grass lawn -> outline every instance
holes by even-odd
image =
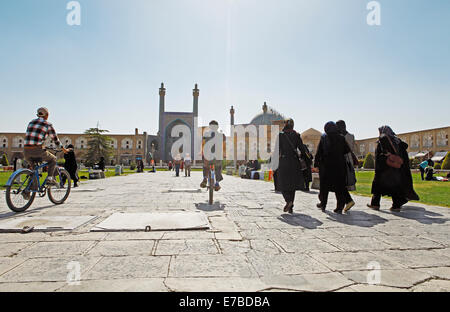
[[[414,188],[420,198],[419,202],[427,204],[443,206],[450,207],[450,182],[428,181],[422,181],[419,173],[413,173],[413,182]],[[356,189],[355,194],[367,196],[371,196],[371,188],[374,175],[374,171],[361,171],[356,173],[357,180]]]

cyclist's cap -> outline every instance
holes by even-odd
[[[37,116],[41,117],[46,116],[49,114],[48,109],[44,107],[42,107],[38,109],[37,112]]]

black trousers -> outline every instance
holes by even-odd
[[[347,188],[335,191],[335,194],[337,202],[337,206],[336,208],[341,210],[344,208],[345,204],[351,201],[352,201],[352,199],[347,189],[345,189]],[[326,207],[328,200],[329,191],[327,190],[320,190],[319,197],[320,202],[323,207]]]
[[[282,191],[282,194],[286,202],[286,203],[293,202],[294,202],[295,198],[295,191]]]
[[[403,196],[394,195],[392,196],[393,206],[395,208],[399,208],[408,202]],[[379,207],[380,206],[381,196],[380,194],[373,194],[371,202],[371,205]]]
[[[425,170],[421,167],[419,167],[419,168],[421,175],[421,179],[424,180],[424,176]]]

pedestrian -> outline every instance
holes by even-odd
[[[325,132],[321,137],[315,158],[315,167],[319,169],[320,187],[319,199],[320,203],[316,206],[324,211],[325,211],[328,199],[329,192],[334,192],[337,200],[337,205],[334,212],[340,214],[344,211],[347,212],[355,204],[350,195],[347,188],[347,173],[345,155],[349,153],[350,149],[344,137],[339,133],[338,128],[334,122],[331,121],[326,123],[324,128]],[[347,204],[346,202],[350,197],[350,200]]]
[[[306,165],[301,161],[301,157],[304,157],[306,153],[303,142],[299,133],[294,130],[294,121],[291,119],[287,119],[283,129],[279,134],[277,138],[276,147],[279,152],[279,164],[277,170],[277,185],[283,196],[286,203],[283,212],[293,213],[295,194],[296,190],[306,190],[302,169],[305,169]]]
[[[428,166],[429,164],[429,160],[426,160],[424,161],[419,164],[419,168],[421,175],[422,182],[424,180],[424,176],[425,170]]]
[[[172,170],[173,164],[172,166],[172,161],[169,161],[168,165],[169,171],[173,171]]]
[[[17,169],[17,163],[18,159],[19,158],[15,157],[13,163],[13,171],[15,172]]]
[[[175,168],[176,176],[179,177],[180,168],[181,164],[181,157],[179,153],[175,158],[174,160],[174,164]]]
[[[355,139],[354,135],[348,132],[346,128],[346,124],[344,120],[340,120],[335,123],[341,135],[343,135],[351,151],[345,155],[347,174],[347,189],[350,191],[356,191],[356,175],[354,167],[358,164],[358,160],[354,153],[355,151]],[[346,204],[351,201],[351,198],[346,198]]]
[[[70,144],[65,147],[68,151],[68,153],[64,154],[65,164],[64,162],[64,167],[69,173],[71,178],[74,183],[74,187],[78,187],[78,180],[79,182],[77,171],[78,167],[75,154],[74,151],[74,145]],[[65,183],[65,180],[62,182]]]
[[[313,157],[308,148],[305,144],[304,147],[306,152],[304,156],[302,156],[302,158],[304,161],[306,165],[306,169],[302,170],[304,178],[305,184],[305,189],[308,193],[310,190],[310,184],[312,181],[312,171]]]
[[[372,185],[372,198],[371,203],[367,205],[370,209],[380,210],[380,204],[381,196],[391,196],[393,203],[391,209],[393,211],[400,211],[402,206],[410,200],[419,200],[419,197],[414,190],[408,154],[407,152],[408,144],[399,139],[389,126],[383,126],[378,129],[380,134],[375,153],[375,176]]]
[[[191,171],[191,161],[192,161],[189,153],[187,153],[184,159],[185,176],[186,177],[190,177]]]

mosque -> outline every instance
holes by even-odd
[[[171,137],[171,132],[174,127],[178,125],[186,125],[194,134],[193,130],[200,131],[205,128],[195,124],[198,116],[199,101],[200,91],[196,83],[193,92],[193,101],[192,112],[172,112],[166,111],[165,104],[166,89],[163,82],[159,90],[159,132],[155,135],[148,135],[147,144],[147,150],[158,163],[160,161],[167,162],[172,159],[171,150],[172,145],[178,138]],[[235,124],[235,108],[231,105],[230,114],[230,126],[242,126],[247,127],[248,125],[265,126],[264,136],[271,137],[271,125],[277,125],[281,126],[286,117],[269,106],[265,101],[262,107],[262,112],[258,113],[249,123],[241,124]],[[310,129],[302,133],[302,137],[304,138],[304,142],[313,153],[320,139],[321,133],[314,129]],[[249,146],[249,144],[251,134],[246,136],[245,141],[240,143],[246,146],[238,146],[245,149],[246,160],[248,159],[249,149],[256,148],[256,146]],[[191,143],[191,151],[194,151],[194,143],[192,138]],[[255,142],[260,139],[258,134],[256,138]],[[270,138],[268,144],[268,149],[270,149]],[[237,146],[237,142],[235,142],[235,149]]]

